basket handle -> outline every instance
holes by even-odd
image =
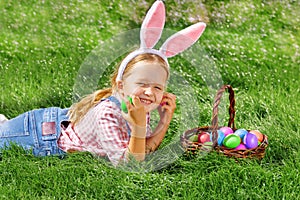
[[[232,87],[230,86],[232,85],[223,85],[218,91],[215,97],[214,102],[213,108],[212,123],[212,135],[213,147],[216,147],[217,145],[218,132],[217,134],[218,126],[218,108],[221,98],[226,88],[229,93],[229,103],[230,101],[229,110],[229,116],[228,127],[235,129],[234,116],[235,118],[235,111],[234,107],[235,105],[234,92]]]

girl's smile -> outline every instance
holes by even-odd
[[[120,81],[118,86],[123,99],[127,96],[133,95],[137,96],[145,107],[148,113],[149,112],[157,108],[161,101],[162,100],[164,91],[166,84],[168,74],[166,70],[162,66],[157,63],[152,63],[141,61],[143,62],[136,63],[127,75],[123,77],[123,81]]]
[[[140,98],[141,103],[143,103],[145,105],[149,105],[154,101],[146,99],[142,98]]]

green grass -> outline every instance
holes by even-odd
[[[249,129],[258,129],[269,136],[269,144],[265,158],[260,161],[254,160],[235,160],[212,153],[206,156],[182,156],[173,163],[157,171],[136,173],[114,169],[87,153],[72,154],[62,158],[52,157],[38,158],[26,154],[23,150],[16,147],[3,151],[0,157],[0,199],[7,199],[298,199],[300,184],[299,170],[300,166],[299,95],[300,53],[299,21],[300,7],[299,1],[203,1],[199,3],[189,0],[184,1],[166,1],[167,16],[166,27],[173,30],[180,30],[193,22],[200,17],[206,21],[208,25],[198,44],[211,57],[221,75],[224,84],[230,84],[235,88],[236,102],[236,126]],[[68,107],[72,104],[74,80],[81,65],[90,52],[100,44],[121,32],[139,27],[146,11],[153,1],[104,1],[57,1],[20,1],[0,1],[0,100],[0,112],[11,118],[31,109],[52,106]],[[209,124],[212,110],[212,99],[208,93],[205,83],[194,68],[189,68],[181,57],[169,60],[194,89],[199,105],[194,105],[195,110],[199,108],[199,119],[196,119],[199,126]],[[181,118],[175,118],[167,137],[163,145],[168,145]],[[220,114],[220,118],[227,118],[225,99]]]

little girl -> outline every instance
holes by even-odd
[[[165,9],[162,1],[156,1],[147,13],[142,25],[140,35],[141,44],[139,49],[132,52],[124,58],[111,78],[111,88],[97,91],[85,97],[79,102],[74,104],[68,109],[53,107],[33,110],[20,115],[13,119],[7,120],[2,116],[3,120],[0,124],[0,147],[8,146],[12,142],[32,151],[34,155],[41,156],[63,154],[76,151],[87,151],[99,156],[108,158],[114,165],[127,161],[130,155],[139,161],[144,160],[146,154],[156,150],[161,143],[166,133],[176,107],[176,96],[165,91],[170,72],[170,68],[167,59],[185,50],[197,41],[205,29],[205,24],[200,22],[189,27],[168,38],[159,50],[153,48],[160,38],[165,20]],[[159,123],[153,132],[150,128],[150,112],[157,109],[160,117]],[[122,100],[126,104],[128,112],[121,111]]]

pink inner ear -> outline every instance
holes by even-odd
[[[190,39],[183,35],[179,35],[175,38],[170,39],[167,45],[165,45],[165,53],[164,53],[166,57],[170,57],[174,56],[179,53],[183,51],[188,47],[190,46],[195,42],[191,39]],[[186,48],[184,47],[187,46]]]
[[[165,20],[165,10],[164,5],[162,1],[156,1],[150,9],[147,14],[143,22],[141,29],[141,36],[140,34],[141,40],[141,45],[142,47],[151,48],[155,45],[160,38],[164,26]]]
[[[199,23],[195,24],[177,33],[172,36],[165,42],[161,48],[161,49],[164,53],[166,57],[172,57],[185,50],[196,42],[202,34],[206,27],[205,23]]]
[[[154,48],[152,47],[156,44],[160,37],[156,37],[161,34],[161,29],[155,29],[151,28],[153,29],[147,29],[143,31],[144,37],[144,42],[145,42],[144,44],[146,48]]]
[[[203,32],[206,26],[206,25],[202,23],[199,23],[195,24],[181,31],[180,30],[180,34],[185,35],[185,36],[190,38],[194,41],[197,41]]]
[[[154,5],[153,9],[153,11],[151,7],[152,14],[151,12],[149,16],[149,17],[146,23],[145,24],[145,28],[163,28],[165,21],[165,11],[164,4],[160,1],[159,1]]]

